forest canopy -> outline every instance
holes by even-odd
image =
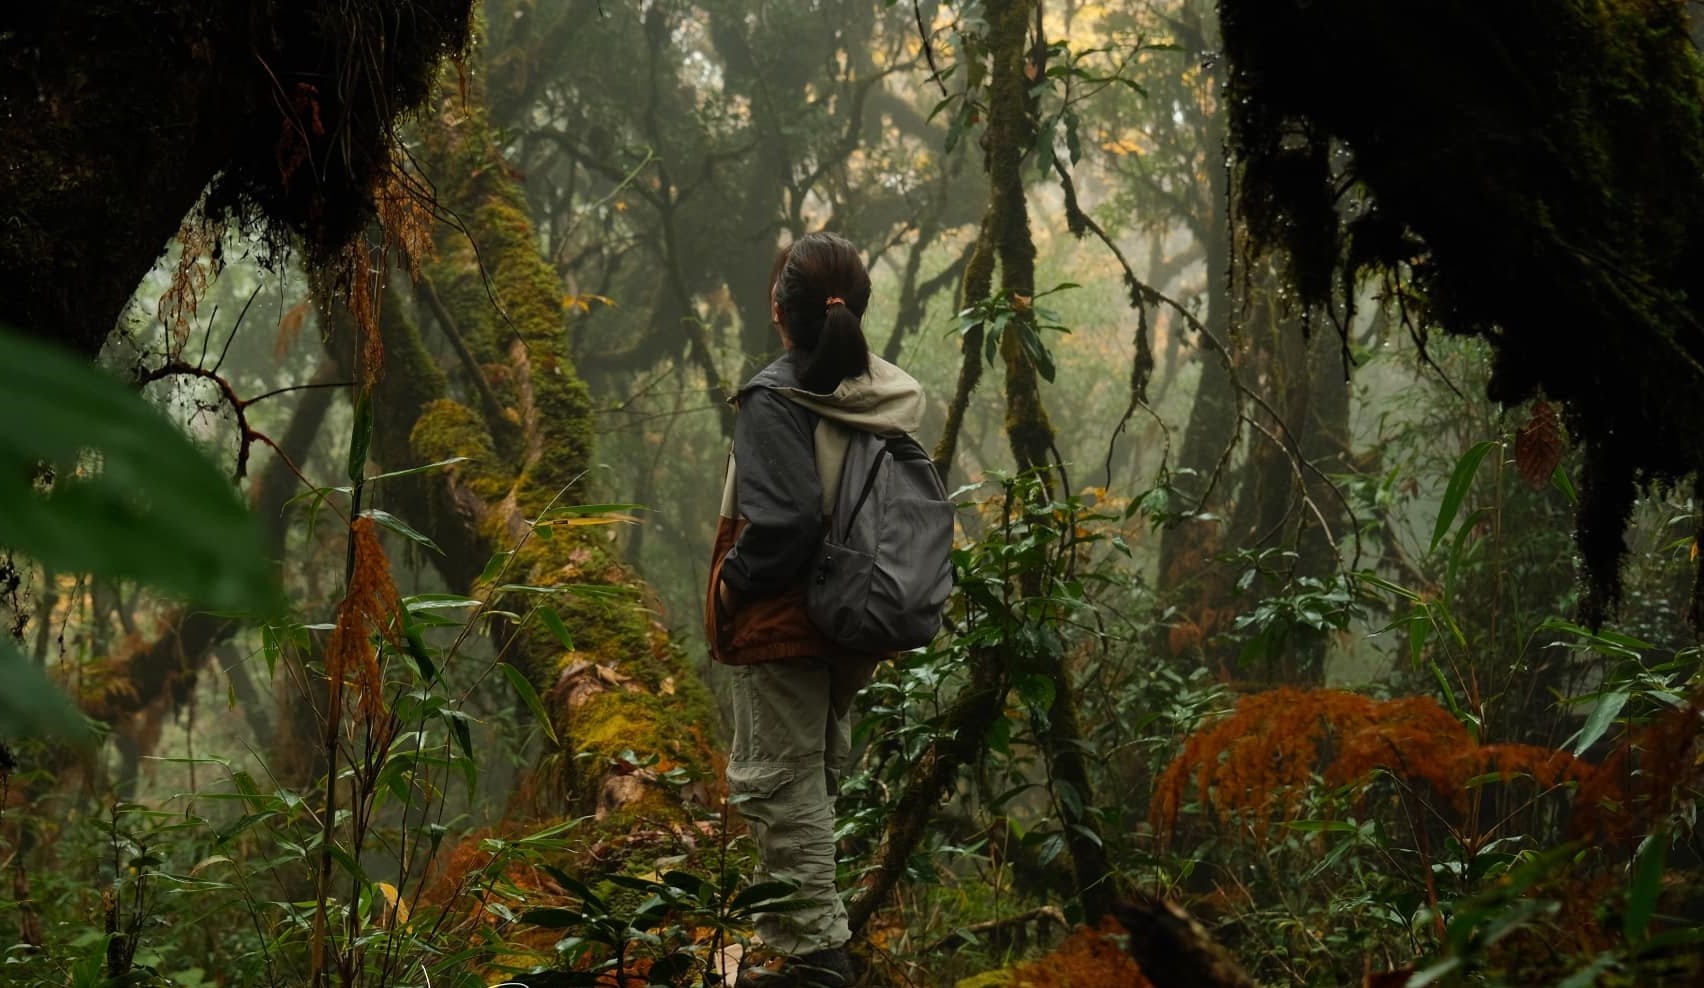
[[[0,676],[0,941],[8,984],[43,985],[697,986],[773,984],[1013,986],[1667,984],[1699,977],[1701,607],[1704,131],[1697,6],[1670,0],[1515,2],[879,0],[92,1],[0,14],[0,462]],[[879,662],[847,709],[847,766],[825,774],[835,896],[773,879],[750,775],[730,772],[753,677],[710,659],[721,595],[710,566],[739,414],[727,399],[795,342],[778,314],[793,243],[825,230],[853,244],[871,293],[823,301],[928,397],[917,435],[955,503],[952,592],[933,642]],[[836,899],[851,938],[827,976],[756,932]]]

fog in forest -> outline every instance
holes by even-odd
[[[1553,12],[1288,2],[517,0],[265,4],[239,16],[179,0],[104,0],[68,11],[0,15],[0,200],[8,486],[0,503],[0,611],[12,632],[0,657],[0,983],[22,985],[640,985],[744,986],[1656,985],[1693,983],[1701,969],[1699,468],[1704,462],[1704,80],[1687,3],[1618,1]],[[713,661],[714,559],[741,386],[787,352],[775,318],[790,244],[821,230],[849,240],[869,273],[868,352],[914,377],[927,401],[916,433],[953,502],[952,591],[932,643],[882,659],[850,707],[850,764],[831,780],[832,848],[854,980],[817,981],[755,931],[812,903],[764,861],[728,780],[746,667]]]

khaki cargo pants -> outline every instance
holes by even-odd
[[[734,667],[732,695],[734,738],[727,774],[730,797],[747,823],[760,857],[758,881],[781,880],[799,886],[795,897],[812,901],[809,907],[757,916],[757,934],[769,948],[792,957],[843,945],[850,937],[845,909],[836,891],[834,799],[850,759],[850,714],[853,696],[871,678],[874,660],[801,658]]]

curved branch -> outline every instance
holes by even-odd
[[[250,449],[254,443],[266,441],[266,437],[250,426],[246,412],[247,407],[254,402],[278,392],[269,392],[259,398],[245,400],[238,396],[233,385],[218,373],[218,367],[206,368],[180,360],[171,360],[160,366],[144,373],[137,379],[138,387],[173,377],[188,377],[209,381],[217,389],[223,402],[232,409],[238,431],[238,447],[234,475],[235,480],[240,481],[246,477]]]
[[[1055,160],[1055,169],[1060,178],[1065,197],[1068,224],[1075,233],[1092,232],[1107,246],[1121,266],[1125,283],[1130,290],[1132,306],[1140,309],[1143,302],[1163,304],[1170,308],[1218,351],[1230,381],[1238,394],[1238,418],[1271,435],[1252,420],[1241,407],[1244,398],[1251,400],[1270,416],[1282,439],[1272,436],[1298,475],[1304,471],[1312,474],[1335,494],[1354,526],[1357,560],[1362,553],[1358,516],[1341,489],[1312,463],[1301,456],[1299,443],[1287,424],[1265,398],[1242,381],[1227,345],[1210,329],[1177,301],[1141,281],[1135,274],[1122,252],[1098,223],[1081,210],[1070,175],[1061,162]],[[1197,509],[1204,506],[1213,486],[1211,480],[1203,495]],[[1220,461],[1220,468],[1229,455],[1228,449]],[[1213,475],[1215,480],[1221,469],[1216,468]]]
[[[481,412],[487,423],[487,428],[495,440],[513,432],[503,412],[503,406],[491,386],[482,366],[469,348],[464,335],[437,292],[430,277],[423,272],[413,283],[417,297],[426,303],[441,331],[451,345],[468,376],[470,385],[478,396]]]

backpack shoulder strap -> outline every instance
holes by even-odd
[[[822,489],[822,513],[825,517],[833,515],[838,496],[843,469],[853,430],[824,416],[819,416],[814,435],[816,465]]]

